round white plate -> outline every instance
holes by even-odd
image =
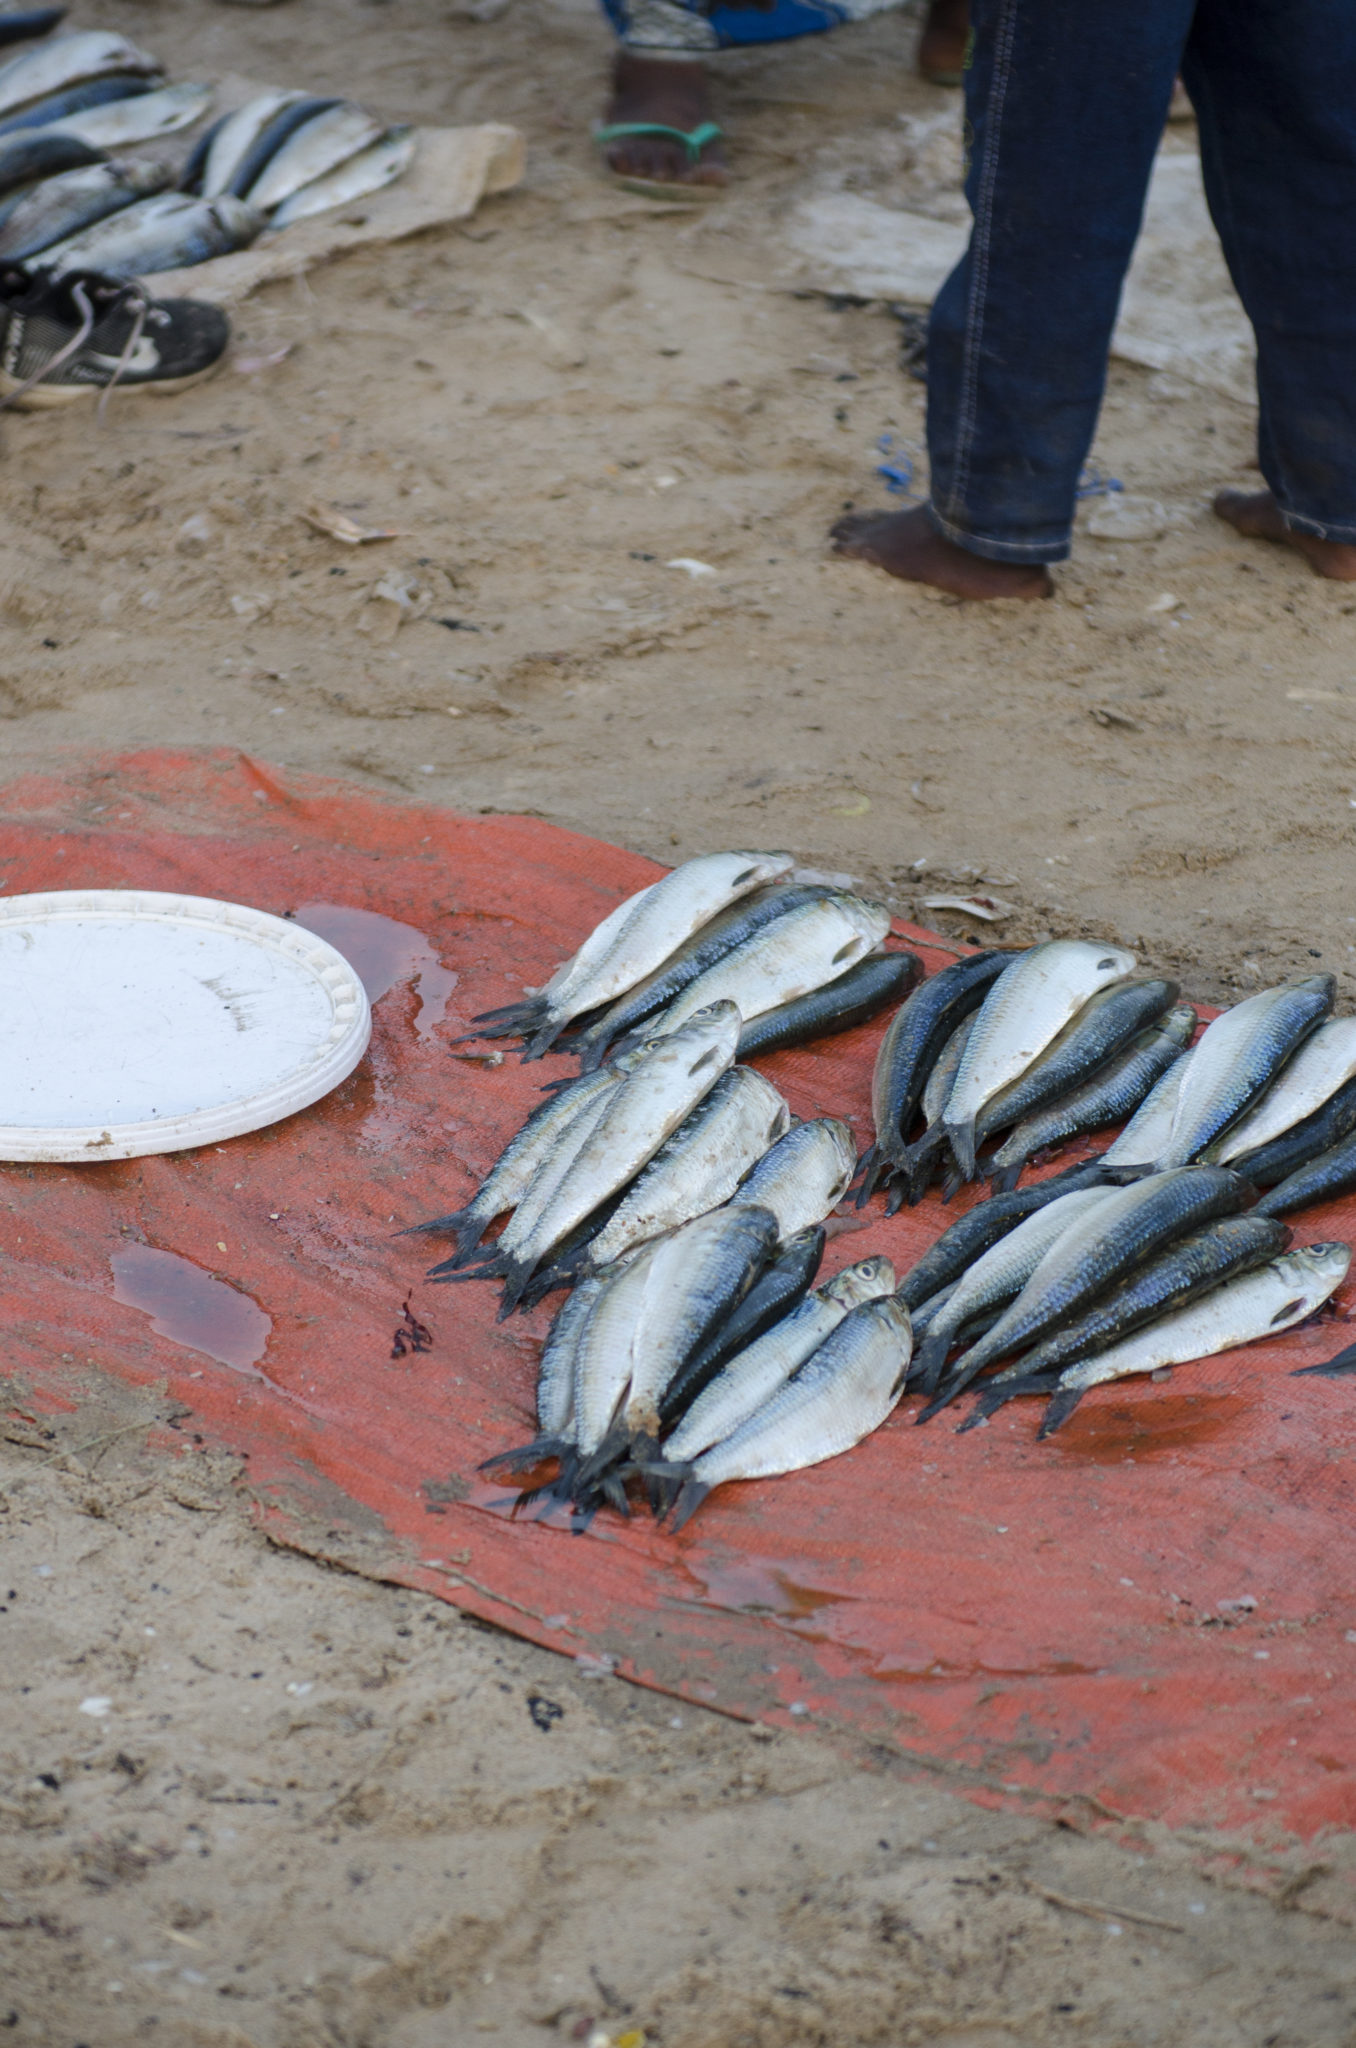
[[[23,1162],[122,1159],[189,1148],[261,1128],[319,1100],[353,1071],[367,1047],[371,1026],[370,1006],[358,974],[335,948],[296,924],[245,906],[157,891],[62,891],[0,899],[0,1161]]]

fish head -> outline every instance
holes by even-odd
[[[849,1308],[894,1294],[897,1278],[892,1261],[882,1253],[862,1259],[843,1269],[818,1290],[820,1294]]]
[[[751,890],[787,876],[794,865],[794,858],[790,853],[734,851],[722,857],[732,863],[743,863],[731,877],[731,886],[738,889]]]
[[[732,1064],[742,1026],[741,1014],[733,1002],[723,999],[696,1011],[671,1033],[648,1041],[646,1049],[653,1058],[674,1058],[686,1063],[688,1071],[694,1073],[703,1068],[713,1067],[718,1071]]]
[[[1335,999],[1336,979],[1332,973],[1321,973],[1297,978],[1284,985],[1298,992],[1309,993],[1326,998],[1329,1005]]]
[[[851,893],[843,893],[834,895],[835,905],[864,941],[863,951],[881,942],[891,930],[892,913],[884,903]]]
[[[849,1126],[841,1119],[826,1116],[808,1120],[796,1127],[796,1134],[802,1134],[800,1141],[807,1149],[822,1150],[826,1156],[835,1160],[839,1173],[845,1175],[844,1188],[856,1170],[857,1154],[856,1142]]]
[[[1317,1309],[1346,1277],[1353,1257],[1352,1246],[1341,1241],[1321,1241],[1284,1253],[1273,1262],[1275,1270],[1294,1286],[1296,1294],[1312,1301],[1312,1306]]]
[[[1163,1036],[1182,1046],[1189,1044],[1199,1021],[1197,1013],[1191,1004],[1183,1003],[1173,1007],[1159,1023],[1156,1028]]]

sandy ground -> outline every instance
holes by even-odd
[[[235,72],[357,92],[392,117],[514,120],[530,138],[528,181],[466,226],[269,291],[240,317],[237,365],[194,395],[4,422],[0,536],[0,774],[42,767],[63,747],[207,742],[468,809],[529,811],[667,859],[716,844],[787,844],[810,864],[867,878],[927,923],[972,928],[923,900],[978,885],[1014,906],[1003,936],[1109,930],[1216,999],[1321,961],[1355,991],[1353,664],[1356,598],[1277,550],[1240,543],[1207,510],[1216,483],[1253,480],[1249,410],[1165,376],[1115,368],[1096,461],[1168,510],[1161,540],[1112,546],[1084,536],[1051,604],[967,610],[828,557],[822,535],[840,506],[878,501],[877,438],[922,446],[922,386],[901,375],[892,316],[781,290],[785,207],[823,181],[955,216],[956,101],[911,77],[909,16],[725,61],[721,97],[739,183],[698,217],[621,194],[598,178],[586,140],[607,43],[586,1],[516,0],[493,22],[411,0],[292,0],[276,9],[101,0],[79,18],[126,27],[190,76]],[[420,1600],[270,1549],[240,1511],[232,1471],[178,1428],[142,1450],[149,1409],[92,1387],[89,1408],[52,1440],[12,1394],[0,1460],[6,1703],[0,1715],[0,2034],[53,2048],[438,2048],[467,2040],[644,2039],[671,2048],[876,2042],[1007,2048],[1036,2041],[1316,2048],[1356,2039],[1356,1964],[1349,1933],[1307,1908],[1305,1867],[1276,1903],[1202,1877],[1197,1843],[1162,1841],[1151,1860],[1023,1818],[996,1816],[800,1737],[770,1739],[564,1665]],[[401,536],[359,554],[309,532],[299,512],[317,498]]]

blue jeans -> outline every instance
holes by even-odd
[[[966,75],[971,245],[935,301],[928,339],[928,428],[933,519],[939,530],[974,554],[1006,562],[1058,561],[1068,555],[1077,481],[1093,439],[1122,284],[1138,231],[1150,172],[1179,68],[1197,111],[1206,194],[1232,276],[1257,338],[1260,467],[1290,527],[1325,538],[1356,543],[1356,0],[973,0],[974,52]]]

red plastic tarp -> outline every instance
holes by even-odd
[[[478,1461],[530,1434],[536,1357],[550,1307],[496,1326],[494,1288],[426,1284],[427,1240],[395,1237],[395,1227],[461,1203],[564,1060],[488,1068],[455,1060],[448,1043],[473,1015],[537,985],[616,901],[659,872],[646,860],[526,818],[460,816],[261,766],[241,755],[154,752],[81,764],[4,790],[0,877],[5,892],[128,885],[238,899],[349,936],[381,996],[370,1051],[356,1075],[325,1102],[266,1131],[189,1154],[82,1167],[0,1168],[0,1306],[5,1367],[40,1399],[58,1400],[89,1362],[137,1383],[164,1382],[211,1438],[248,1455],[252,1489],[284,1531],[309,1517],[366,1540],[377,1571],[433,1592],[542,1643],[741,1716],[800,1716],[886,1742],[984,1796],[1073,1802],[1085,1811],[1279,1836],[1356,1825],[1356,1610],[1351,1559],[1356,1390],[1350,1381],[1290,1377],[1347,1342],[1340,1320],[1088,1398],[1060,1436],[1038,1445],[1035,1407],[1014,1403],[983,1430],[914,1429],[909,1405],[853,1454],[805,1475],[724,1489],[680,1536],[601,1515],[586,1538],[504,1516],[504,1491],[475,1480]],[[877,1024],[763,1063],[798,1115],[844,1114],[865,1143]],[[879,1247],[903,1270],[951,1218],[936,1200],[831,1243],[828,1270]],[[151,1314],[114,1296],[137,1288],[137,1270],[202,1285],[208,1298]],[[1356,1237],[1354,1202],[1301,1217],[1298,1238]],[[407,1299],[432,1348],[394,1344]],[[933,969],[951,955],[941,942],[900,926]],[[237,1370],[158,1329],[238,1358]]]

